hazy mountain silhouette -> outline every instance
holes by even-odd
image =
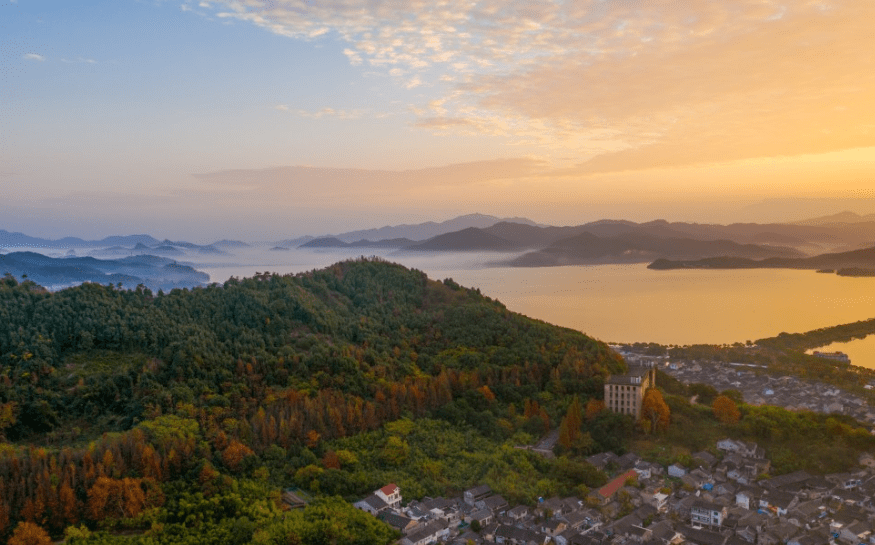
[[[539,224],[525,218],[499,218],[494,216],[475,213],[457,217],[441,222],[428,222],[417,224],[407,224],[347,232],[334,236],[345,242],[352,242],[364,239],[369,240],[383,240],[401,238],[407,238],[413,241],[424,241],[436,236],[473,227],[484,229],[500,222],[511,222],[535,226]]]
[[[133,288],[140,284],[155,289],[170,289],[178,287],[194,287],[203,285],[209,281],[209,275],[186,265],[182,265],[170,259],[151,255],[132,256],[113,260],[103,260],[92,257],[76,257],[54,258],[31,252],[14,252],[0,256],[0,274],[8,273],[20,278],[25,275],[31,280],[47,287],[57,287],[73,285],[85,282],[108,284],[122,283],[124,288]]]
[[[408,246],[402,250],[406,251],[510,251],[522,249],[520,245],[475,227],[471,227],[462,230],[433,237],[421,243]]]
[[[251,246],[245,242],[234,240],[230,240],[224,239],[214,242],[211,246],[219,248],[225,248],[229,249],[238,248],[245,248]]]
[[[11,232],[0,229],[0,244],[9,247],[21,246],[30,247],[59,248],[77,248],[107,246],[131,246],[138,243],[153,245],[161,242],[153,237],[146,235],[112,236],[96,241],[90,241],[75,237],[67,237],[54,240],[30,236],[17,232]]]
[[[846,223],[859,223],[875,221],[875,214],[860,215],[850,211],[844,211],[836,214],[803,220],[791,223],[791,225],[810,226],[828,225]]]
[[[608,237],[599,237],[587,231],[579,235],[557,241],[546,248],[520,256],[507,262],[510,266],[550,266],[584,264],[617,263],[638,263],[652,261],[660,257],[671,257],[675,259],[692,259],[728,255],[753,258],[799,256],[803,254],[791,248],[759,246],[748,244],[741,244],[728,240],[698,240],[686,238],[666,238],[643,235],[639,233],[629,233]]]
[[[659,259],[650,264],[648,268],[660,270],[679,269],[732,269],[765,268],[820,269],[863,268],[875,268],[875,247],[865,249],[846,252],[828,253],[806,258],[772,258],[757,260],[724,256],[695,260],[679,260]]]
[[[415,244],[415,241],[403,237],[398,238],[388,239],[373,241],[364,239],[348,244],[348,247],[369,248],[403,248]]]
[[[349,246],[349,244],[335,237],[322,237],[320,238],[316,238],[297,247],[301,248],[343,248]]]

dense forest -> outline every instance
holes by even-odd
[[[140,529],[154,526],[192,528],[187,518],[167,508],[174,502],[204,501],[233,502],[223,491],[249,487],[292,486],[303,482],[299,471],[312,465],[331,470],[323,460],[331,441],[381,429],[386,422],[433,417],[499,444],[518,433],[539,435],[557,424],[571,396],[600,397],[605,375],[624,369],[623,361],[604,344],[575,331],[553,326],[508,311],[502,304],[450,280],[430,281],[424,273],[379,260],[357,260],[298,275],[262,274],[202,288],[165,292],[87,284],[52,293],[31,282],[0,279],[0,438],[0,537],[9,536],[19,521],[32,522],[58,537],[70,526],[106,527],[113,520],[135,520],[147,513],[163,512],[161,520],[139,521]],[[353,485],[334,486],[333,492],[350,497],[383,485],[371,472]],[[219,529],[247,509],[215,505],[210,524]],[[280,506],[263,493],[263,514]],[[172,542],[167,530],[155,533],[158,542]],[[459,485],[456,481],[441,484],[450,491]],[[259,502],[243,500],[248,509]]]
[[[0,281],[0,538],[11,543],[48,543],[62,537],[69,544],[263,543],[268,544],[388,544],[399,536],[390,526],[353,508],[351,502],[392,481],[400,485],[405,499],[457,494],[469,487],[487,483],[511,502],[533,505],[539,496],[585,494],[608,479],[583,458],[609,449],[620,455],[632,448],[655,461],[682,461],[725,435],[763,443],[777,473],[803,468],[818,472],[846,470],[859,452],[875,448],[875,439],[852,420],[748,406],[730,391],[731,410],[714,410],[709,404],[717,395],[702,385],[684,386],[660,373],[649,422],[605,411],[602,399],[605,376],[625,370],[624,361],[604,344],[578,332],[523,317],[477,291],[378,259],[360,259],[297,275],[263,274],[200,288],[161,292],[88,284],[52,293],[34,283],[7,276]],[[558,428],[560,438],[552,460],[520,447]],[[308,500],[306,508],[290,510],[281,498],[287,487]]]

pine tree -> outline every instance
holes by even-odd
[[[574,444],[581,438],[582,413],[582,409],[578,398],[575,396],[569,406],[565,416],[560,425],[560,433],[558,441],[560,445],[566,449],[571,449]]]

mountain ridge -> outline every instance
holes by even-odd
[[[33,281],[51,288],[67,287],[87,282],[102,284],[122,284],[122,287],[130,289],[140,284],[156,289],[191,288],[205,285],[209,280],[209,275],[168,258],[151,255],[138,255],[106,260],[89,256],[56,258],[33,252],[14,252],[0,255],[0,274],[9,274],[20,279],[25,277]]]

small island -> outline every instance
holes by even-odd
[[[875,269],[869,268],[842,268],[835,273],[840,276],[859,277],[875,277]]]

